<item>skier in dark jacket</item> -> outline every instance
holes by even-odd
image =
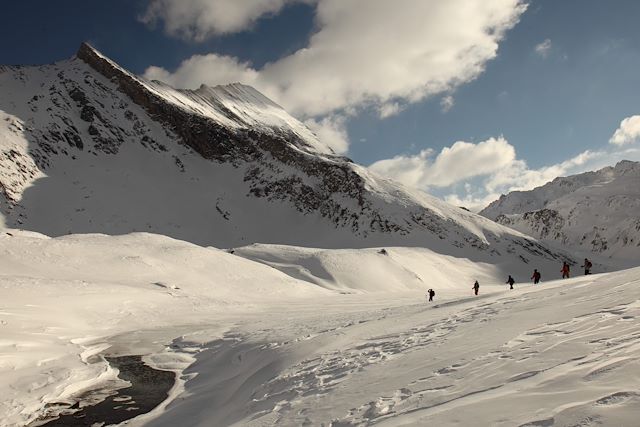
[[[590,269],[591,271],[592,265],[592,264],[586,257],[584,260],[584,265],[582,266],[584,269],[585,275],[587,275],[591,274]]]
[[[570,276],[570,267],[568,263],[566,262],[564,262],[561,270],[562,274],[562,278],[569,278]]]
[[[534,284],[538,284],[540,281],[541,276],[540,272],[536,269],[535,268],[533,274],[531,278],[534,282]]]
[[[435,291],[433,289],[429,289],[428,291],[428,295],[429,299],[428,300],[429,302],[433,301],[433,299],[435,295]]]
[[[475,295],[478,295],[479,288],[480,286],[478,281],[476,280],[472,288],[474,291]]]
[[[512,277],[510,274],[506,283],[510,285],[510,289],[514,289],[513,286],[515,282],[515,281]]]

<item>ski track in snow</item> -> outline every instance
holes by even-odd
[[[243,332],[253,321],[240,325],[226,356],[235,364],[243,365],[244,381],[253,385],[244,402],[232,401],[237,411],[226,409],[226,416],[216,419],[216,425],[320,425],[333,427],[375,425],[444,425],[557,426],[634,425],[640,414],[640,390],[638,386],[640,358],[640,317],[639,279],[617,284],[603,275],[594,285],[582,278],[519,292],[494,294],[471,300],[467,298],[441,303],[433,309],[420,304],[350,313],[320,322],[316,312],[292,313],[298,325],[292,328],[284,325]],[[183,415],[184,406],[178,403],[149,425],[168,425]],[[302,334],[289,340],[273,341],[274,335],[286,333]],[[284,321],[273,314],[265,314],[265,323]],[[216,411],[215,407],[202,414],[202,420]],[[257,376],[270,377],[267,381],[256,381]],[[240,387],[228,389],[232,396]],[[213,375],[210,370],[197,375]]]
[[[469,362],[463,361],[437,371],[430,376],[396,391],[391,396],[383,396],[358,408],[331,426],[371,424],[392,425],[410,425],[427,419],[431,414],[451,411],[498,398],[508,399],[510,395],[526,393],[556,382],[565,382],[567,373],[582,383],[600,380],[614,374],[618,368],[628,364],[638,365],[638,356],[640,328],[636,322],[620,323],[630,321],[640,314],[640,305],[637,300],[634,304],[623,304],[591,314],[581,315],[564,322],[546,324],[529,330],[504,344],[502,348],[485,354]],[[581,405],[584,411],[596,413],[598,407],[639,403],[637,392],[619,391]],[[463,321],[487,321],[487,317],[499,312],[499,308],[488,307],[484,311],[482,306],[476,309],[466,310],[467,315],[457,316]],[[552,417],[525,423],[521,426],[561,425]],[[600,425],[597,415],[583,417],[576,425]],[[497,378],[479,388],[471,385],[483,382],[489,371]],[[554,350],[564,347],[572,347],[579,351],[555,355]],[[536,357],[536,369],[528,370],[517,366],[527,364]],[[440,375],[446,375],[449,381],[443,386]],[[515,300],[507,300],[497,305],[512,304]],[[616,329],[616,336],[611,338],[612,327]],[[509,377],[508,372],[523,371]],[[579,350],[587,342],[587,349]],[[541,355],[551,356],[540,360]]]

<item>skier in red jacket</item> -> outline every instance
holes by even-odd
[[[562,274],[562,278],[569,278],[570,276],[570,267],[568,263],[566,262],[564,262],[561,270]]]
[[[533,274],[531,278],[534,282],[534,284],[538,284],[541,278],[541,276],[540,272],[536,269],[535,268]]]

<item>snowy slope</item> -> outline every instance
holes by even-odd
[[[199,354],[189,372],[197,376],[185,387],[194,393],[172,403],[156,419],[132,425],[161,426],[227,426],[306,425],[345,426],[387,425],[392,426],[565,426],[635,426],[640,415],[639,358],[640,270],[632,270],[547,284],[473,298],[451,298],[431,308],[422,303],[403,304],[387,294],[384,307],[372,299],[355,307],[352,301],[318,300],[312,305],[294,305],[287,308],[275,307],[259,314],[261,325],[252,325],[253,318],[231,330],[228,339],[216,342],[213,348]],[[283,325],[283,315],[290,321]]]
[[[612,167],[607,167],[597,171],[560,178],[528,192],[513,192],[492,203],[479,213],[500,223],[541,239],[580,251],[588,256],[595,254],[612,258],[620,262],[634,265],[640,252],[640,179],[640,162],[623,161]]]
[[[133,426],[385,425],[494,425],[515,426],[634,425],[638,414],[640,283],[639,269],[534,285],[517,283],[515,291],[507,291],[502,276],[492,277],[490,266],[458,263],[420,249],[389,248],[387,256],[367,249],[330,251],[257,245],[237,250],[245,256],[263,258],[261,264],[221,251],[142,232],[126,236],[74,235],[52,239],[35,233],[13,230],[0,236],[0,331],[0,426],[19,426],[71,405],[93,388],[105,393],[115,387],[117,371],[104,362],[103,355],[143,354],[150,365],[182,373],[169,401],[151,413],[128,423]],[[427,278],[437,291],[435,307],[426,306],[423,289],[403,286],[412,274]],[[452,287],[449,278],[485,274],[479,298],[471,295],[470,282]],[[382,292],[370,292],[368,281],[377,274],[394,286]],[[310,271],[305,281],[279,270],[302,259],[297,272]],[[423,259],[442,259],[428,271]]]
[[[270,245],[256,245],[235,250],[233,254],[213,248],[204,248],[163,236],[141,233],[121,236],[91,235],[71,235],[53,238],[32,232],[9,230],[0,235],[0,287],[3,297],[0,306],[0,375],[3,379],[0,385],[0,425],[18,425],[46,413],[46,404],[72,401],[88,389],[115,381],[116,372],[101,360],[91,357],[98,353],[153,354],[154,363],[170,369],[183,368],[194,360],[187,354],[165,354],[165,346],[183,334],[206,329],[202,339],[219,338],[222,330],[269,307],[285,305],[290,308],[307,300],[316,301],[336,295],[354,294],[351,303],[381,300],[375,304],[387,305],[389,295],[401,302],[422,300],[427,287],[436,287],[439,298],[469,294],[472,278],[482,281],[484,291],[504,289],[502,270],[498,267],[440,255],[421,248],[388,248],[386,256],[373,249],[351,250],[322,250]],[[155,343],[139,342],[146,330]],[[134,334],[138,339],[117,338]]]
[[[531,267],[525,263],[515,265],[507,260],[495,263],[475,262],[467,258],[460,258],[439,254],[426,248],[392,247],[356,249],[322,249],[275,245],[254,244],[250,246],[235,249],[234,254],[268,265],[294,278],[316,284],[324,288],[347,294],[354,293],[416,291],[424,292],[429,288],[437,288],[439,292],[466,292],[476,279],[485,284],[502,285],[508,274],[512,274],[517,282],[529,282],[532,272]],[[557,276],[558,265],[552,261],[546,262],[539,260],[535,267],[545,273],[545,279],[550,279]]]
[[[0,425],[22,425],[44,411],[46,402],[61,401],[86,389],[114,378],[114,371],[102,362],[87,360],[93,355],[109,347],[100,337],[158,328],[166,330],[195,321],[206,322],[225,312],[228,317],[239,305],[245,309],[279,301],[322,296],[330,293],[313,284],[297,280],[266,266],[211,248],[207,249],[161,236],[142,233],[116,237],[101,235],[72,235],[53,239],[39,234],[10,230],[11,235],[3,233],[0,237],[0,332]]]
[[[508,261],[514,268],[524,263],[559,262],[564,256],[551,252],[526,236],[420,192],[414,191],[382,178],[340,156],[332,155],[304,125],[252,88],[238,84],[193,90],[176,90],[160,82],[149,81],[128,72],[84,43],[74,59],[38,67],[0,67],[0,181],[5,196],[1,206],[5,226],[37,231],[52,236],[79,233],[123,234],[138,231],[153,232],[204,245],[235,247],[256,243],[279,244],[324,248],[354,248],[388,246],[421,246],[439,253],[491,263]]]

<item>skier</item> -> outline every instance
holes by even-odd
[[[584,265],[582,266],[584,269],[585,275],[587,275],[591,274],[590,269],[591,271],[592,264],[586,257],[584,260]]]
[[[506,283],[510,285],[510,288],[511,290],[514,289],[513,286],[515,282],[515,281],[510,274]]]
[[[428,295],[429,299],[428,300],[429,302],[433,301],[433,297],[435,296],[435,291],[433,289],[429,289],[428,291]]]
[[[538,284],[540,280],[541,276],[540,272],[536,269],[535,268],[533,274],[531,278],[534,282],[534,284]]]
[[[476,280],[472,288],[474,291],[475,295],[478,295],[479,288],[480,286],[478,281]]]
[[[561,270],[562,274],[562,278],[569,278],[570,276],[570,267],[568,263],[566,262],[564,262]]]

